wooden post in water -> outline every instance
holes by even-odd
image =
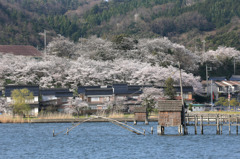
[[[134,121],[134,125],[137,125],[137,121],[135,119]]]
[[[222,134],[223,121],[223,118],[221,114],[220,118],[220,122],[219,120],[220,124],[220,134]]]
[[[216,120],[216,124],[217,130],[216,134],[219,135],[220,133],[220,129],[219,131],[220,126],[219,121],[219,115],[217,115]]]
[[[151,127],[151,134],[153,134],[153,127]]]
[[[238,117],[236,117],[236,135],[238,135]]]
[[[144,136],[145,134],[145,128],[143,134]]]
[[[231,115],[229,115],[229,136],[231,133]]]
[[[182,132],[181,125],[178,126],[178,130],[179,136]]]
[[[67,127],[67,131],[66,133],[68,136],[69,133],[69,129]]]
[[[208,125],[209,123],[209,113],[208,115]]]
[[[185,134],[184,133],[184,125],[180,125],[181,133],[182,134],[187,135]]]
[[[53,137],[55,137],[55,132],[53,128]]]
[[[195,135],[197,135],[197,125],[198,121],[197,116],[196,114],[194,119],[195,127]]]
[[[158,125],[157,127],[157,131],[158,135],[164,135],[164,126]]]
[[[203,115],[201,115],[201,120],[200,125],[201,129],[201,133],[203,136]]]
[[[146,117],[145,121],[145,125],[149,125],[148,119]]]

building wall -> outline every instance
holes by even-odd
[[[54,100],[58,98],[54,96],[56,95],[42,95],[42,101],[45,101]]]
[[[30,100],[25,100],[25,102],[29,104],[38,103],[38,96],[34,96],[34,99]],[[12,103],[13,101],[11,97],[6,97],[8,103]]]
[[[145,121],[146,117],[146,113],[142,112],[143,113],[134,113],[134,117],[136,121]]]
[[[181,125],[181,112],[159,112],[158,115],[158,121],[159,125],[164,126],[177,126]]]

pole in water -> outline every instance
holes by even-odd
[[[231,135],[231,115],[229,115],[229,135]]]
[[[55,132],[53,128],[53,137],[55,137]]]
[[[145,134],[145,128],[144,130],[144,136]]]
[[[195,135],[197,135],[197,121],[198,123],[197,119],[198,121],[197,116],[196,114],[195,117],[194,122],[195,126],[194,124],[195,130]]]
[[[137,121],[135,119],[134,121],[134,125],[137,125]]]
[[[67,127],[67,136],[69,133],[68,129],[69,130]]]
[[[236,119],[236,135],[238,135],[238,116]]]
[[[153,127],[151,127],[151,134],[153,134]]]

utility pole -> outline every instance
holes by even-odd
[[[231,99],[230,90],[230,85],[228,88],[228,98],[229,110],[230,112],[230,97]]]
[[[44,55],[46,55],[46,51],[47,39],[46,35],[47,37],[46,33],[47,35],[47,29],[46,31],[45,28],[43,33],[40,33],[38,34],[44,36]]]
[[[213,84],[211,79],[211,110],[213,110],[213,93],[212,84]]]
[[[184,131],[184,135],[187,135],[188,134],[186,125],[185,116],[185,107],[183,97],[183,93],[182,82],[182,78],[181,71],[180,62],[178,62],[179,69],[180,73],[180,86],[181,94],[181,98],[183,109],[183,117]]]
[[[236,61],[234,56],[234,74],[235,76],[236,65]]]
[[[206,78],[207,88],[206,92],[207,90],[207,97],[208,95],[208,68],[206,63]]]
[[[205,40],[201,41],[203,42],[203,53],[205,53],[205,47],[206,41]]]
[[[212,71],[212,67],[208,67],[206,63],[206,78],[207,88],[206,92],[207,90],[207,97],[209,95],[208,88],[209,83],[208,85],[209,81],[208,83],[209,76],[208,75],[208,71]]]
[[[44,28],[44,52],[46,56],[46,30]]]

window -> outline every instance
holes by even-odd
[[[219,92],[223,91],[223,88],[221,87],[219,87]]]
[[[100,101],[100,98],[98,97],[92,97],[91,100],[92,102],[99,101]]]
[[[138,99],[138,96],[132,96],[133,99]]]

